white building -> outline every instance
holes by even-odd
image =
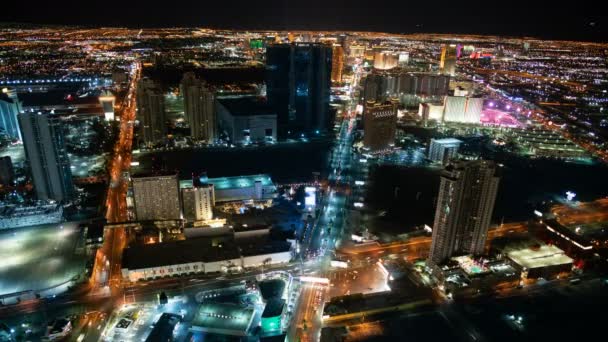
[[[444,122],[473,123],[479,123],[484,102],[483,98],[479,98],[462,96],[447,96],[445,102],[445,110],[443,118]]]
[[[215,193],[213,184],[203,184],[190,188],[185,188],[181,189],[182,195],[184,218],[191,221],[209,220],[213,219],[213,208],[215,204]]]

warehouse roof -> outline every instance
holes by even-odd
[[[555,246],[549,245],[543,245],[538,248],[527,248],[514,251],[508,253],[509,258],[519,265],[528,269],[533,269],[557,265],[572,264],[573,260],[565,254],[562,250]]]
[[[126,269],[138,269],[190,263],[197,262],[211,262],[225,260],[236,259],[240,257],[237,246],[232,242],[225,242],[212,247],[212,239],[208,238],[193,238],[185,240],[154,244],[138,245],[132,246],[124,250],[123,256],[122,267]]]
[[[224,334],[241,336],[245,336],[251,324],[254,313],[254,308],[243,308],[232,304],[208,303],[201,305],[192,323],[192,329],[206,331],[212,333]]]

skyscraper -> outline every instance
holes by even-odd
[[[445,74],[447,74],[451,76],[455,76],[456,70],[456,64],[458,52],[458,46],[454,44],[448,45],[443,45],[441,50],[440,71]]]
[[[428,158],[432,161],[442,163],[443,165],[447,165],[451,159],[455,158],[458,152],[460,145],[462,141],[452,138],[447,138],[445,139],[431,139],[431,142],[429,148]]]
[[[137,117],[140,122],[142,138],[145,145],[151,145],[158,142],[166,135],[165,112],[165,107],[164,96],[161,89],[153,80],[147,78],[143,78],[138,82],[137,91]]]
[[[364,132],[364,146],[372,151],[377,151],[386,149],[394,145],[397,117],[397,108],[395,104],[389,103],[383,104],[371,102],[367,102],[365,107],[363,116]]]
[[[298,138],[304,135],[315,134],[328,131],[333,127],[333,120],[329,106],[332,57],[332,47],[323,44],[309,43],[297,43],[293,44],[277,44],[269,46],[266,53],[267,73],[266,81],[268,101],[270,105],[277,114],[278,139]]]
[[[170,174],[168,175],[137,175],[132,177],[132,181],[135,211],[137,220],[176,220],[181,218],[180,204],[179,183],[177,174]]]
[[[21,134],[18,123],[17,116],[22,110],[21,102],[18,99],[15,91],[4,87],[0,93],[0,127],[11,139],[21,140]]]
[[[459,253],[473,254],[477,255],[483,253],[497,192],[499,180],[497,173],[498,169],[493,161],[467,161],[461,160],[454,162],[446,167],[442,173],[439,191],[432,236],[432,243],[429,258],[430,263],[438,264]]]
[[[342,81],[342,74],[344,66],[344,51],[343,47],[335,43],[332,48],[332,62],[331,81],[338,83]]]
[[[72,175],[68,155],[65,146],[64,136],[60,118],[50,113],[34,113],[30,112],[19,114],[18,118],[23,140],[27,161],[29,165],[36,193],[38,199],[62,201],[69,200],[73,193]]]
[[[196,181],[194,186],[190,188],[182,188],[182,196],[184,212],[184,218],[191,221],[210,220],[213,218],[213,208],[215,204],[215,199],[214,184],[204,184],[196,185]]]
[[[188,122],[190,126],[191,137],[196,140],[204,140],[211,144],[216,138],[215,98],[214,93],[199,79],[192,72],[186,72],[183,76],[181,83],[181,90],[184,102],[184,111]]]

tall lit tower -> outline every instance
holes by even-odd
[[[65,146],[64,136],[60,118],[50,113],[30,113],[19,114],[18,119],[22,134],[27,159],[38,200],[55,200],[59,202],[69,200],[72,196],[74,191],[69,159]]]
[[[332,62],[331,81],[338,83],[342,81],[342,74],[344,66],[344,51],[343,47],[335,43],[332,48]]]
[[[188,122],[190,126],[191,137],[196,140],[204,140],[210,143],[214,141],[216,137],[215,102],[215,95],[206,85],[191,72],[184,73],[181,83],[181,90],[184,102],[184,111]]]
[[[144,144],[151,145],[158,142],[166,135],[165,114],[165,107],[164,96],[159,86],[153,81],[147,78],[143,78],[138,82],[137,91],[137,117],[140,122],[141,128],[141,132]]]
[[[499,178],[497,174],[498,169],[494,162],[481,160],[473,161],[458,160],[447,166],[442,173],[433,229],[432,242],[429,258],[430,263],[439,264],[457,253],[464,253],[477,255],[483,253],[498,188]]]
[[[266,60],[267,76],[266,80],[268,101],[273,110],[277,113],[277,123],[278,135],[280,139],[297,138],[307,135],[330,131],[334,124],[329,105],[332,63],[332,48],[324,44],[312,43],[295,43],[293,44],[275,44],[268,47],[266,51]]]
[[[456,63],[458,51],[458,47],[454,43],[449,45],[443,45],[442,47],[440,65],[440,71],[445,74],[447,74],[451,76],[455,76],[456,68]]]

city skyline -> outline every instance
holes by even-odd
[[[427,341],[496,342],[589,339],[602,332],[608,275],[608,79],[607,43],[456,33],[465,29],[487,33],[508,22],[520,33],[528,31],[527,16],[494,18],[497,9],[487,3],[479,17],[459,16],[445,4],[402,3],[329,1],[322,5],[275,2],[192,5],[182,1],[139,6],[137,1],[122,6],[74,3],[61,9],[56,3],[16,13],[15,18],[47,9],[46,16],[59,22],[104,20],[104,28],[4,24],[0,30],[0,261],[0,342],[60,340],[75,342],[150,341],[201,342],[215,340],[328,342],[343,341]],[[382,27],[383,33],[350,31],[237,30],[240,12],[248,13],[239,25],[333,26]],[[181,25],[211,17],[232,29],[193,27],[138,28],[138,23],[164,24],[179,18]],[[387,32],[426,20],[434,27],[449,27],[449,34],[400,34]],[[130,14],[132,27],[113,27]],[[549,30],[563,19],[546,16]],[[588,25],[601,32],[601,21]]]

